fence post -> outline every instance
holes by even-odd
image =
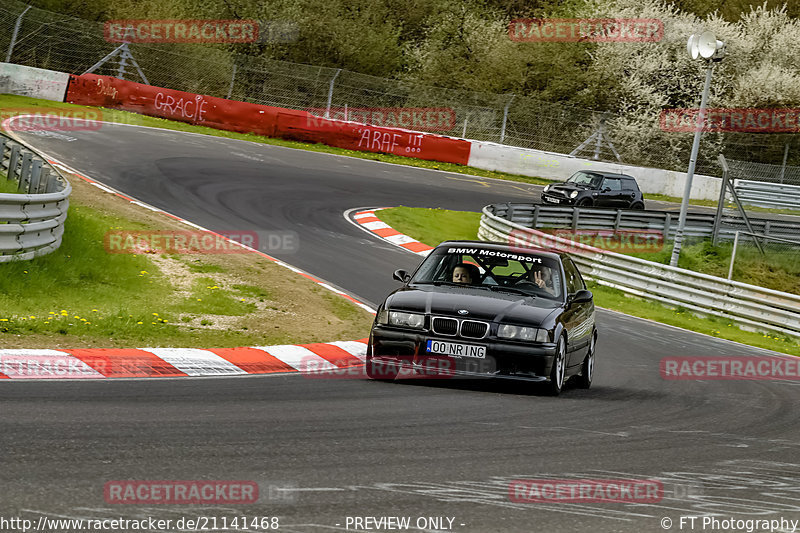
[[[785,149],[784,154],[781,170],[780,177],[780,183],[782,184],[784,183],[784,179],[786,166],[788,155],[789,148],[789,144],[788,141],[785,145]]]
[[[227,95],[227,99],[231,99],[232,93],[234,87],[234,83],[237,70],[237,66],[234,62],[233,66],[231,79]]]
[[[467,123],[468,119],[466,118],[465,117],[463,129],[462,136],[463,139],[466,139]]]
[[[731,258],[730,262],[729,271],[727,279],[730,281],[731,280],[735,257],[737,249],[740,231],[736,231],[735,234],[734,241]]]
[[[5,61],[6,63],[10,63],[13,50],[15,46],[16,41],[23,17],[32,6],[28,5],[24,11],[17,17],[14,28],[12,34],[10,44],[7,53]]]
[[[508,111],[511,104],[515,96],[513,93],[504,108],[504,112],[502,124],[501,129],[500,140],[500,144],[503,144],[505,136],[507,123]]]
[[[325,115],[325,118],[328,119],[330,118],[330,109],[332,104],[332,100],[335,80],[340,73],[342,69],[337,69],[336,73],[333,76],[330,81],[329,87],[329,91],[327,99],[327,103]]]

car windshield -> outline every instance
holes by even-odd
[[[586,172],[581,171],[577,172],[567,179],[567,182],[581,186],[593,188],[597,188],[602,180],[602,176],[597,174]]]
[[[531,250],[500,250],[469,244],[437,247],[426,259],[416,272],[410,283],[419,284],[449,285],[546,298],[560,301],[564,295],[560,263],[557,259],[539,254]]]

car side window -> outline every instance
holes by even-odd
[[[563,263],[566,279],[567,290],[569,294],[573,294],[579,290],[586,289],[585,284],[577,268],[570,258],[564,258]]]
[[[638,190],[634,180],[630,179],[622,179],[621,181],[624,190]]]
[[[603,188],[608,188],[612,191],[621,191],[621,184],[619,178],[605,178]]]

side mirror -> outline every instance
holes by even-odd
[[[569,302],[571,304],[587,303],[592,301],[593,295],[590,290],[583,289],[579,290],[570,297]]]
[[[606,193],[611,191],[611,188],[609,187],[604,187],[601,192]]]
[[[406,271],[402,269],[397,269],[393,274],[393,279],[402,283],[406,283],[409,279],[410,281],[410,276]]]

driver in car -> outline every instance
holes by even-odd
[[[552,296],[556,296],[556,291],[553,278],[552,268],[542,265],[533,265],[529,271],[527,277],[522,279],[520,283],[525,284],[532,283]]]

